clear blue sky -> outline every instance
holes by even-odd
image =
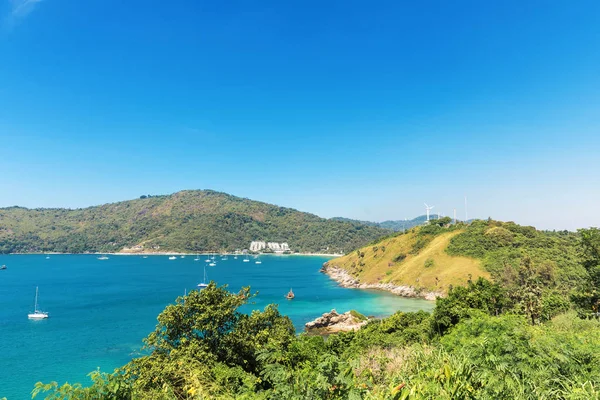
[[[187,189],[209,188],[307,211],[326,217],[339,216],[373,220],[400,219],[424,213],[423,201],[434,205],[445,214],[464,213],[463,196],[469,197],[469,216],[511,220],[544,228],[569,229],[600,224],[600,11],[599,1],[417,1],[230,1],[0,0],[0,205],[79,207]]]

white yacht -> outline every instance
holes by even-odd
[[[34,312],[28,314],[28,318],[31,319],[45,319],[49,316],[47,312],[44,312],[38,309],[38,287],[36,287],[36,292],[34,306]]]
[[[204,266],[204,274],[203,281],[196,286],[201,289],[208,287],[208,283],[206,283],[206,266]]]
[[[178,258],[175,256],[171,256],[170,255],[169,260],[174,260]]]
[[[109,257],[105,255],[98,257],[98,260],[105,260],[109,259]]]

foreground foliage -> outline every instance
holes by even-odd
[[[581,320],[574,311],[562,314],[543,324],[533,324],[526,314],[502,299],[502,287],[482,279],[464,288],[453,290],[447,299],[438,299],[434,313],[397,313],[383,320],[374,320],[358,331],[336,334],[328,337],[301,335],[296,337],[291,321],[272,306],[248,315],[239,312],[238,308],[253,298],[248,287],[234,294],[212,283],[205,289],[179,298],[159,315],[156,329],[145,340],[149,355],[134,360],[111,374],[96,371],[90,374],[92,386],[47,384],[37,383],[32,397],[44,396],[49,399],[353,399],[595,399],[600,395],[600,324],[596,319]]]

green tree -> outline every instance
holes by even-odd
[[[600,229],[596,228],[590,228],[588,229],[581,229],[578,231],[581,235],[581,242],[583,255],[583,259],[582,263],[587,273],[587,278],[583,284],[573,296],[573,299],[584,313],[591,314],[598,316],[600,311]]]

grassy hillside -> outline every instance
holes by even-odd
[[[525,262],[534,265],[549,291],[565,293],[575,286],[580,284],[585,275],[578,248],[579,244],[578,234],[566,232],[543,232],[531,227],[520,226],[512,222],[488,221],[475,221],[468,225],[460,224],[452,225],[434,220],[431,225],[416,227],[403,234],[397,234],[363,247],[329,263],[342,268],[363,283],[391,283],[397,285],[407,285],[431,291],[447,292],[450,286],[463,285],[470,279],[474,280],[479,277],[490,278],[509,286],[517,280],[519,269]]]
[[[149,197],[75,210],[63,209],[30,209],[15,207],[0,209],[0,253],[19,252],[115,252],[127,247],[142,245],[147,249],[159,247],[161,251],[223,251],[247,248],[252,240],[288,242],[293,251],[310,252],[345,252],[391,232],[381,228],[343,221],[327,220],[311,214],[208,190],[181,191],[172,195]]]
[[[447,254],[446,250],[452,238],[464,232],[464,230],[456,230],[442,233],[436,236],[422,235],[420,229],[414,229],[408,233],[387,238],[375,244],[366,246],[343,257],[330,261],[329,264],[343,268],[361,281],[367,283],[391,283],[397,285],[407,285],[430,291],[438,291],[445,292],[450,285],[464,285],[470,277],[474,279],[480,277],[488,278],[490,274],[482,268],[480,261],[472,257],[454,256]]]

